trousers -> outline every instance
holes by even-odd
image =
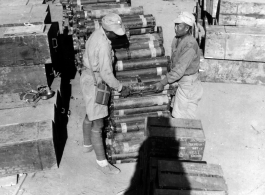
[[[198,104],[202,97],[203,93],[203,89],[200,81],[198,78],[198,73],[195,73],[197,74],[187,76],[183,76],[178,82],[178,88],[177,90],[171,106],[173,107],[172,112],[172,117],[177,118],[196,119],[196,112],[198,105]]]

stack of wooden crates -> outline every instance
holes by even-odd
[[[58,89],[61,81],[51,76],[54,64],[57,54],[56,47],[58,50],[57,40],[59,32],[58,22],[51,18],[50,7],[48,4],[44,4],[44,0],[0,1],[0,70],[1,74],[0,81],[0,132],[1,136],[0,143],[0,177],[43,170],[57,167],[57,157],[58,151],[56,147],[56,137],[58,132],[55,131],[58,119],[55,113],[59,105],[58,101],[60,94],[57,94],[52,98],[48,100],[40,100],[37,102],[29,103],[22,99],[20,95],[23,92],[28,92],[32,90],[37,90],[37,86],[49,86],[54,90]]]
[[[200,73],[202,81],[211,82],[236,83],[265,85],[265,46],[265,32],[264,28],[265,20],[265,2],[262,0],[219,0],[216,15],[212,16],[217,20],[216,25],[206,25],[206,36],[204,52],[204,59],[201,64],[201,68],[205,71]]]

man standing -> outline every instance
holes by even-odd
[[[172,52],[171,57],[172,61],[171,70],[166,76],[163,80],[155,84],[157,91],[162,91],[165,85],[169,83],[178,82],[178,88],[176,92],[175,98],[172,103],[173,110],[172,111],[172,116],[175,118],[179,118],[196,119],[196,110],[203,93],[203,89],[201,83],[198,78],[198,74],[200,62],[200,52],[199,47],[195,39],[191,34],[192,28],[195,24],[195,17],[190,13],[186,12],[182,12],[174,21],[175,25],[175,31],[176,35],[173,40],[172,45]]]
[[[90,152],[94,149],[96,156],[96,161],[100,170],[105,174],[117,174],[121,171],[107,162],[103,145],[102,134],[102,130],[104,126],[103,118],[108,115],[108,109],[107,105],[99,104],[95,102],[96,95],[96,87],[93,82],[100,83],[104,82],[110,87],[120,92],[123,97],[129,95],[129,89],[121,84],[113,75],[112,60],[113,62],[113,52],[110,39],[114,38],[118,35],[125,35],[125,29],[119,15],[112,13],[102,18],[102,27],[94,31],[86,43],[86,49],[83,58],[83,62],[86,69],[82,73],[80,80],[81,87],[86,106],[86,116],[83,123],[83,127],[84,145],[86,152]]]

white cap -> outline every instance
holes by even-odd
[[[109,13],[111,14],[108,14],[102,18],[102,26],[105,30],[109,31],[113,31],[115,34],[120,35],[124,35],[125,33],[125,28],[119,15],[114,13]]]
[[[195,19],[194,15],[188,12],[181,12],[178,16],[174,21],[174,23],[185,23],[190,26],[193,26],[195,23]]]

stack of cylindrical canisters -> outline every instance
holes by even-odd
[[[119,163],[134,162],[137,160],[140,148],[145,139],[144,131],[145,127],[145,119],[149,116],[156,117],[154,116],[166,117],[170,116],[169,107],[171,100],[171,96],[175,91],[175,87],[170,85],[166,85],[163,92],[157,93],[153,84],[160,81],[169,70],[170,66],[170,57],[165,55],[165,51],[163,45],[163,34],[162,27],[156,27],[156,20],[151,14],[144,15],[143,7],[130,7],[130,0],[76,0],[67,3],[65,7],[67,19],[69,24],[68,29],[73,35],[74,48],[76,51],[76,63],[78,70],[82,71],[83,66],[82,61],[83,52],[85,51],[85,43],[93,31],[100,27],[102,17],[109,13],[116,13],[120,15],[126,30],[126,34],[115,39],[111,40],[115,55],[115,59],[113,67],[116,78],[124,85],[128,86],[131,90],[129,97],[123,98],[117,91],[112,91],[109,109],[110,116],[106,120],[105,128],[106,136],[106,154],[110,162],[114,164]]]

